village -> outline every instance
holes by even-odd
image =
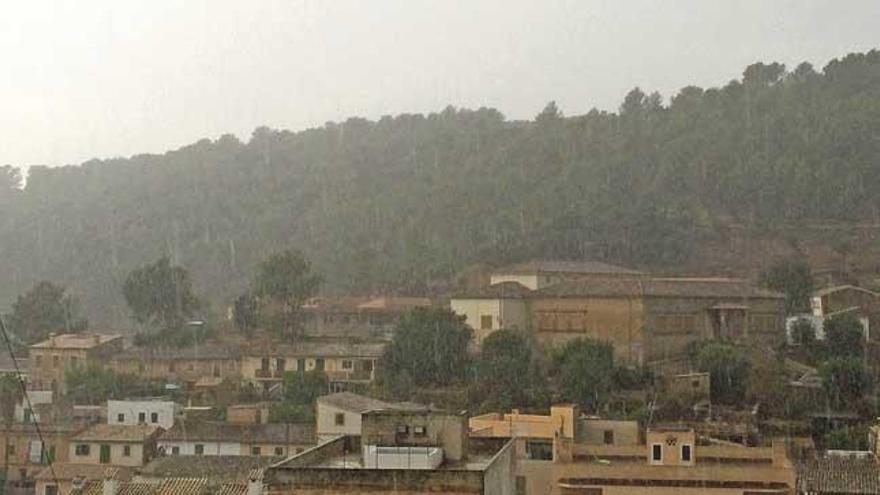
[[[5,421],[1,427],[6,493],[46,495],[209,494],[269,495],[366,493],[541,494],[851,494],[880,493],[879,426],[851,369],[840,372],[810,356],[849,351],[865,363],[863,372],[876,378],[880,294],[852,284],[827,284],[809,293],[809,311],[792,314],[785,295],[742,278],[658,275],[595,261],[534,261],[494,269],[478,284],[443,298],[384,296],[312,297],[299,308],[301,331],[293,337],[254,330],[246,335],[219,335],[181,347],[139,345],[116,333],[55,333],[2,362],[0,372],[25,388],[22,394],[4,393]],[[408,329],[432,314],[467,330],[463,353],[474,357],[478,376],[469,390],[421,384],[414,368],[407,386],[394,385],[389,369],[437,365],[429,359],[403,366],[394,357]],[[538,381],[528,363],[507,363],[496,378],[489,352],[505,357],[503,342],[529,346],[525,361],[548,362],[561,358],[559,386]],[[95,404],[86,390],[89,372],[97,376],[137,377],[138,384],[112,386],[112,397]],[[854,349],[835,350],[833,339],[843,338],[845,325],[855,328]],[[604,358],[614,363],[612,380],[593,365]],[[564,353],[592,352],[588,357],[565,360]],[[750,366],[748,385],[740,383],[743,366]]]

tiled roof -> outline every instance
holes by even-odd
[[[782,294],[758,288],[743,280],[719,278],[658,278],[650,279],[628,278],[601,278],[568,281],[557,283],[538,290],[533,293],[534,298],[551,297],[675,297],[740,299],[747,298],[761,298],[780,299],[785,298]]]
[[[264,443],[313,444],[315,437],[315,426],[311,424],[237,424],[222,422],[178,420],[174,426],[160,436],[160,441],[228,441],[246,443]]]
[[[118,482],[116,495],[213,495],[214,491],[209,488],[208,480],[204,478],[170,478],[155,482]],[[71,490],[70,495],[103,495],[103,479],[97,479],[88,482],[80,489]]]
[[[829,457],[807,461],[798,465],[797,493],[818,494],[828,493],[841,494],[880,494],[880,468],[874,458],[859,459],[843,457]]]
[[[171,359],[190,360],[213,360],[234,359],[240,357],[240,350],[236,347],[213,344],[207,344],[192,347],[174,348],[132,348],[116,356],[115,359],[120,360],[129,360],[133,359],[146,360],[167,360]]]
[[[95,441],[116,442],[143,442],[162,428],[152,425],[129,425],[107,424],[97,424],[74,436],[71,440],[83,442]]]
[[[321,342],[299,342],[292,344],[273,344],[268,347],[252,347],[244,353],[249,356],[263,356],[267,354],[274,356],[280,356],[293,358],[302,357],[357,357],[378,358],[383,354],[386,344],[380,343]]]
[[[431,299],[422,297],[388,296],[371,297],[357,296],[345,296],[332,298],[325,297],[315,298],[303,305],[304,311],[327,312],[380,312],[397,313],[404,312],[416,307],[431,306]]]
[[[464,292],[453,297],[453,299],[521,299],[529,297],[533,291],[517,282],[509,281],[489,285],[481,288]]]
[[[535,260],[526,262],[520,263],[502,267],[492,272],[496,275],[523,274],[552,273],[594,274],[625,275],[640,275],[641,272],[623,267],[595,261],[570,261]]]
[[[255,470],[261,470],[283,459],[279,457],[261,456],[241,456],[221,455],[219,456],[167,456],[155,458],[140,470],[141,476],[153,478],[194,477],[203,477],[213,481],[230,482],[246,482]]]
[[[31,346],[33,348],[71,349],[88,349],[117,340],[122,339],[122,335],[116,334],[106,335],[108,334],[60,334],[38,343]]]
[[[37,480],[52,480],[56,478],[59,480],[71,480],[78,477],[81,477],[87,480],[94,479],[102,479],[106,476],[111,476],[119,480],[126,480],[131,478],[132,472],[130,468],[116,467],[109,468],[105,465],[95,464],[55,463],[50,466],[48,466],[36,474],[34,478]]]
[[[368,410],[390,408],[393,404],[376,399],[348,392],[341,392],[318,397],[317,402],[325,404],[351,412],[360,413]]]

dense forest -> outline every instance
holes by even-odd
[[[299,132],[258,128],[246,143],[229,134],[162,154],[103,160],[58,168],[30,167],[25,188],[14,165],[0,168],[0,306],[6,310],[15,297],[42,279],[64,284],[79,298],[94,328],[124,328],[131,324],[120,289],[131,269],[165,255],[191,272],[196,291],[216,307],[225,307],[245,288],[256,263],[270,253],[292,246],[302,249],[325,280],[324,292],[381,293],[436,293],[467,268],[531,258],[591,258],[663,270],[685,263],[702,237],[726,225],[764,230],[811,222],[878,223],[880,215],[880,50],[831,61],[819,72],[806,62],[790,70],[777,63],[747,66],[741,78],[716,88],[685,87],[669,99],[634,88],[626,95],[617,113],[594,110],[584,115],[566,116],[552,101],[531,121],[508,121],[497,109],[448,109],[428,115],[406,114],[372,121],[356,118]]]

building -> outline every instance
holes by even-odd
[[[316,432],[319,441],[325,441],[341,435],[360,435],[361,429],[361,415],[370,410],[391,408],[392,404],[368,397],[348,392],[341,392],[319,397],[316,401]]]
[[[855,495],[880,494],[880,469],[876,458],[870,457],[852,458],[848,457],[825,457],[808,460],[798,464],[797,495]]]
[[[123,339],[121,335],[85,334],[61,334],[51,336],[46,340],[30,346],[29,359],[29,387],[34,390],[51,390],[62,394],[66,393],[65,375],[68,370],[95,364],[104,364],[109,361],[112,356],[117,355],[123,350]]]
[[[503,281],[476,290],[472,290],[458,295],[450,301],[451,310],[457,314],[465,317],[465,323],[474,330],[474,342],[479,345],[493,332],[500,329],[521,330],[528,330],[530,326],[530,320],[528,299],[533,291],[527,287],[516,281]]]
[[[164,429],[170,429],[182,414],[183,406],[172,401],[157,398],[153,399],[129,400],[107,400],[107,420],[108,424],[129,425],[137,425],[148,424],[158,426]]]
[[[134,348],[114,356],[109,362],[110,368],[118,373],[131,374],[153,381],[178,385],[187,390],[194,390],[199,380],[215,379],[218,383],[223,380],[229,380],[237,383],[241,381],[241,356],[238,348],[210,344],[181,348],[162,348],[156,349]]]
[[[14,421],[21,423],[29,423],[34,421],[41,422],[41,417],[52,407],[53,401],[53,392],[50,390],[26,390],[26,397],[22,397],[22,400],[15,404],[14,413]]]
[[[239,424],[220,422],[182,420],[169,430],[163,433],[158,441],[159,449],[167,456],[290,456],[316,445],[314,425],[298,424]]]
[[[665,392],[671,395],[679,398],[686,403],[691,404],[705,402],[711,402],[711,381],[709,372],[690,372],[692,373],[677,374],[667,377],[665,383]]]
[[[795,469],[786,457],[784,445],[778,444],[771,447],[747,447],[723,445],[705,445],[699,442],[693,430],[681,427],[660,427],[647,430],[645,443],[638,445],[589,445],[560,438],[555,439],[552,460],[523,459],[518,464],[516,494],[521,495],[577,495],[704,494],[716,495],[731,494],[791,494],[795,487]]]
[[[812,315],[823,319],[836,314],[851,312],[864,321],[867,336],[869,336],[871,327],[880,325],[880,293],[875,292],[864,288],[851,285],[841,285],[823,288],[812,293],[810,300]]]
[[[82,493],[83,488],[88,484],[95,481],[100,482],[107,477],[123,484],[132,477],[132,470],[128,468],[110,467],[104,465],[88,464],[56,463],[38,472],[35,478],[35,495],[70,495],[74,493]]]
[[[207,478],[167,478],[153,482],[140,480],[122,481],[115,478],[106,476],[102,479],[96,479],[83,483],[81,487],[71,491],[69,495],[234,495],[261,494],[260,480],[221,483]],[[249,483],[255,484],[255,488],[250,488]]]
[[[32,423],[14,423],[0,427],[0,443],[5,453],[2,458],[4,471],[8,476],[9,480],[26,484],[31,481],[35,475],[44,469],[50,463],[64,463],[68,461],[69,443],[69,438],[82,429],[73,424],[66,423],[40,424],[38,433],[36,426]]]
[[[270,410],[272,403],[268,402],[261,402],[252,404],[240,404],[228,406],[226,410],[226,422],[236,424],[258,424],[267,423],[269,419]]]
[[[402,409],[370,410],[362,415],[362,430],[360,436],[344,435],[323,443],[316,447],[272,466],[266,472],[264,481],[269,495],[306,495],[356,493],[419,495],[441,493],[460,495],[467,494],[514,494],[513,472],[516,466],[512,440],[478,439],[470,442],[467,433],[466,416],[425,409],[410,410]]]
[[[241,482],[247,481],[250,476],[258,471],[262,477],[262,471],[271,465],[283,461],[284,457],[260,456],[237,456],[164,456],[156,458],[139,470],[137,478],[144,481],[155,482],[171,478],[204,478],[224,483]]]
[[[432,302],[428,298],[384,296],[380,297],[345,297],[331,298],[325,297],[315,298],[307,302],[301,309],[303,320],[303,333],[309,337],[372,340],[391,340],[396,325],[404,314],[416,308],[430,306]]]
[[[304,341],[293,344],[270,344],[253,346],[243,352],[241,370],[244,380],[250,381],[264,390],[268,390],[282,383],[284,374],[289,371],[306,372],[316,370],[325,372],[329,378],[331,391],[342,391],[358,385],[367,385],[375,379],[377,363],[384,351],[386,343],[336,342],[315,342]]]
[[[156,439],[163,430],[157,426],[148,424],[131,425],[109,424],[97,424],[73,436],[70,441],[68,457],[71,463],[80,464],[94,464],[119,467],[135,467],[142,466],[156,455]]]
[[[643,276],[642,272],[614,265],[593,261],[572,261],[534,260],[499,268],[490,274],[490,285],[499,284],[505,282],[514,282],[532,290],[537,290],[563,281],[580,280],[595,278],[609,278],[620,277],[631,278]]]

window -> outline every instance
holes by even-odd
[[[159,415],[157,412],[153,412],[152,414],[151,412],[151,423],[158,423],[159,419]]]
[[[270,367],[270,361],[268,357],[265,357],[261,359],[261,370],[264,371],[268,371]]]
[[[285,372],[286,362],[284,358],[277,358],[276,361],[276,370],[280,372]]]
[[[343,426],[345,423],[345,417],[344,413],[336,413],[334,419],[334,424],[337,426]]]
[[[44,493],[46,495],[58,495],[58,489],[57,485],[52,484],[50,485],[46,485]]]
[[[494,318],[490,315],[481,315],[480,318],[480,328],[484,330],[488,330],[492,329],[493,319]]]
[[[146,414],[145,412],[142,412],[138,413],[138,423],[140,424],[144,424],[146,421]]]
[[[296,454],[299,454],[303,452],[303,448],[296,448]]]
[[[123,456],[126,457],[130,457],[131,455],[131,446],[129,445],[125,445],[123,448]]]
[[[53,366],[54,368],[58,368],[60,366],[61,360],[60,356],[58,355],[53,355]]]
[[[372,372],[374,367],[374,362],[371,360],[364,360],[363,363],[363,367],[364,371],[368,372]]]
[[[107,444],[100,445],[99,458],[99,462],[102,464],[109,464],[111,457],[111,445]]]
[[[220,377],[221,375],[220,365],[218,364],[214,364],[213,367],[213,376],[216,377]]]
[[[319,371],[324,371],[325,369],[325,360],[322,358],[317,358],[315,361],[315,369]]]
[[[662,463],[662,444],[652,444],[652,458],[651,456],[652,463]]]
[[[257,446],[253,446],[251,449],[251,455],[257,456],[261,455],[261,447]]]
[[[50,445],[44,459],[44,464],[52,464],[55,462],[56,458],[56,450],[55,445]]]
[[[10,444],[7,448],[7,453],[11,456],[15,454],[15,445]]]
[[[120,423],[124,423],[125,419],[125,414],[123,413],[119,413],[117,416],[117,422]]]
[[[699,388],[700,386],[700,381],[696,379],[692,381],[692,388]]]
[[[71,367],[76,368],[78,365],[78,357],[76,356],[72,356],[70,359],[70,363]]]
[[[35,362],[37,367],[40,367],[42,364],[42,356],[40,355],[36,355],[35,358]]]
[[[306,371],[306,363],[305,359],[297,359],[297,371],[302,372]]]
[[[414,436],[425,436],[426,434],[426,427],[424,426],[414,426],[413,428],[413,432]]]
[[[283,448],[281,447],[275,447],[274,452],[275,456],[282,456],[284,455]]]
[[[613,445],[614,443],[614,431],[612,430],[605,430],[604,433],[604,444],[609,445]]]
[[[90,445],[88,444],[78,444],[75,448],[75,455],[78,456],[89,456],[90,454]]]
[[[173,446],[171,449],[172,456],[173,455],[179,455],[180,453],[180,447],[178,446]]]
[[[691,451],[691,445],[681,445],[681,455],[680,457],[681,461],[686,462],[691,462],[692,458]]]
[[[195,447],[195,454],[198,455],[203,455],[204,453],[204,445],[202,444],[196,444]]]
[[[409,433],[409,429],[407,425],[398,425],[396,429],[397,434],[401,435],[405,435]]]
[[[353,364],[351,360],[343,360],[342,363],[342,369],[345,370],[350,370],[353,368]]]

